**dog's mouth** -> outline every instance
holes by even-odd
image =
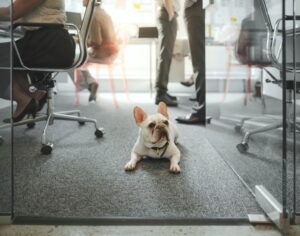
[[[169,139],[167,130],[163,129],[160,129],[155,131],[157,132],[156,134],[157,138],[156,141],[152,142],[152,144],[156,144],[165,139],[167,142]]]

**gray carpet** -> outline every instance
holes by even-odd
[[[94,136],[94,130],[91,125],[79,127],[76,123],[64,122],[56,122],[49,133],[55,145],[53,153],[49,156],[40,156],[40,140],[43,124],[38,124],[34,130],[26,130],[22,127],[15,128],[15,155],[16,159],[15,172],[15,216],[95,217],[188,217],[211,218],[246,217],[250,213],[262,213],[252,196],[228,167],[219,154],[206,137],[206,130],[200,126],[193,126],[179,125],[180,135],[180,148],[182,152],[182,159],[181,163],[182,173],[178,175],[173,175],[168,172],[169,161],[153,160],[149,159],[141,162],[135,172],[126,173],[123,168],[130,156],[130,152],[136,138],[137,130],[132,117],[132,108],[134,104],[123,103],[119,110],[114,109],[111,102],[104,101],[100,99],[99,104],[88,104],[83,102],[80,108],[86,116],[97,118],[101,126],[105,127],[106,133],[102,139],[97,140]],[[60,109],[71,108],[63,104],[73,104],[73,96],[56,96],[56,107]],[[184,114],[189,108],[182,107],[170,109],[171,120],[178,114]],[[152,113],[156,107],[150,104],[143,106],[146,110]],[[87,100],[87,94],[82,94],[81,102]]]
[[[279,202],[282,202],[282,130],[274,130],[259,134],[253,135],[249,141],[249,149],[247,153],[242,154],[237,150],[236,145],[241,142],[243,135],[234,131],[235,122],[221,117],[235,117],[236,115],[245,116],[251,116],[258,117],[262,112],[262,105],[260,99],[251,99],[245,107],[242,99],[231,102],[224,103],[220,106],[210,107],[211,111],[215,116],[211,124],[205,131],[205,136],[224,159],[230,165],[234,168],[254,192],[255,185],[264,185]],[[292,133],[288,131],[287,154],[287,193],[288,205],[292,210],[292,184],[293,172],[292,137]],[[266,106],[265,113],[274,115],[281,114],[281,102],[270,98],[266,98]],[[297,159],[296,166],[297,180],[300,181],[300,145],[296,146]],[[298,183],[296,187],[297,205],[297,211],[300,212],[300,188]],[[265,122],[269,124],[276,122],[276,119],[254,119],[254,121],[261,122]],[[245,127],[248,131],[258,127],[246,121]],[[298,109],[298,118],[300,115],[300,109]],[[219,119],[215,114],[220,115]]]
[[[11,138],[10,134],[9,129],[5,130],[1,130],[1,136],[3,136],[3,141],[5,142],[4,144],[0,146],[0,214],[3,213],[7,213],[11,212],[11,159],[12,161],[11,154],[11,144],[10,142]],[[6,113],[2,113],[2,109],[0,114],[4,114]]]
[[[1,129],[0,132],[0,143],[2,144],[3,141],[3,145],[0,145],[0,214],[3,213],[9,213],[11,210],[11,167],[12,155],[11,150],[12,152],[11,135],[11,129],[10,128],[6,129]],[[9,103],[5,102],[1,102],[4,100],[0,100],[0,120],[1,120],[5,117],[9,117],[10,112],[10,108],[8,106]],[[0,121],[0,125],[2,124]]]

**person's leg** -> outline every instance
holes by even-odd
[[[159,31],[160,35],[160,52],[158,66],[158,71],[156,81],[157,98],[165,95],[168,89],[169,75],[170,68],[171,64],[173,51],[176,38],[177,30],[177,21],[175,16],[172,21],[169,21],[167,12],[163,9],[160,13],[159,21],[160,27]]]
[[[191,56],[194,74],[193,76],[195,83],[196,96],[199,107],[205,103],[205,44],[205,10],[203,10],[201,4],[196,4],[192,7],[185,10],[185,18],[187,26],[188,35],[191,52]]]
[[[202,89],[204,92],[201,92],[200,86],[205,86],[205,12],[200,4],[196,4],[196,6],[190,8],[185,11],[185,17],[187,26],[189,42],[191,51],[191,56],[193,68],[194,73],[195,73],[194,77],[196,90],[198,101],[200,104],[205,102],[205,88]]]
[[[22,87],[17,83],[13,81],[13,100],[16,101],[17,105],[15,110],[13,114],[13,117],[18,117],[24,110],[28,104],[29,104],[32,99],[31,97],[27,95],[28,94],[24,92]]]
[[[205,87],[205,10],[202,9],[202,2],[200,1],[192,7],[185,10],[185,17],[187,28],[190,47],[191,52],[192,62],[194,73],[194,77],[196,93],[197,102],[196,111],[193,112],[184,117],[177,117],[176,119],[179,123],[192,124],[206,124],[206,118],[205,95],[206,92]]]
[[[91,74],[87,68],[83,68],[85,69],[80,70],[80,79],[82,79],[86,82],[87,86],[88,89],[90,93],[89,98],[89,102],[94,101],[96,101],[97,97],[98,83],[95,79]]]
[[[29,88],[25,88],[23,87],[16,81],[20,81],[25,79],[25,73],[21,73],[20,72],[16,73],[13,73],[12,86],[12,97],[13,101],[15,101],[17,105],[12,116],[14,122],[17,122],[21,120],[28,114],[35,116],[38,106],[38,104],[37,100],[30,96],[29,95],[27,91],[24,91]]]
[[[95,78],[92,76],[88,69],[82,69],[80,70],[81,76],[81,77],[87,84],[88,85],[94,82],[96,82]]]
[[[29,91],[30,84],[29,83],[27,76],[28,76],[27,73],[22,74],[17,72],[15,72],[13,78],[13,82],[18,84],[18,85],[23,91],[23,93],[25,93],[32,98],[37,99],[35,100],[39,101],[45,97],[47,92],[45,91],[47,90],[38,90],[34,92],[33,93]],[[31,78],[33,75],[32,73]]]

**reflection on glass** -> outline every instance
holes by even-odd
[[[1,77],[0,84],[0,215],[11,215],[11,203],[12,205],[11,196],[11,175],[12,141],[11,137],[12,135],[10,125],[5,125],[8,127],[3,128],[4,123],[1,121],[5,118],[10,118],[11,114],[11,105],[12,107],[10,92],[10,82],[9,80],[11,71],[10,66],[10,34],[9,30],[10,22],[10,15],[8,11],[6,15],[0,11],[0,79]],[[10,5],[11,1],[6,0],[0,2],[0,8],[4,8]]]
[[[299,50],[294,48],[293,27],[296,28],[296,47],[300,47],[299,21],[286,20],[287,33],[286,54],[287,69],[286,100],[283,99],[282,68],[282,54],[283,50],[281,30],[282,2],[275,0],[256,0],[245,3],[241,1],[237,5],[235,0],[219,1],[211,10],[211,15],[219,17],[211,17],[211,23],[214,29],[213,33],[214,42],[206,49],[226,53],[224,58],[219,57],[218,61],[223,62],[224,68],[216,67],[214,72],[210,66],[206,77],[210,78],[211,74],[224,76],[224,84],[223,93],[220,97],[220,104],[210,107],[218,118],[208,131],[208,135],[225,160],[245,182],[255,196],[256,186],[263,186],[285,209],[292,209],[296,206],[298,213],[300,204],[299,183],[295,184],[294,179],[299,180],[299,161],[294,161],[293,156],[299,156],[300,146],[299,141],[299,123],[295,127],[293,119],[299,122],[299,110],[295,103],[299,103],[299,94],[295,95],[292,83],[296,84],[295,80],[299,82],[299,61],[300,57]],[[228,10],[223,14],[217,14],[218,10],[223,9],[224,5],[232,3],[244,9],[237,12]],[[292,15],[294,11],[296,15],[300,14],[299,5],[293,10],[293,0],[287,0],[286,5],[286,15]],[[283,141],[283,106],[286,106],[286,119],[287,129],[286,148]],[[294,55],[297,74],[293,74],[293,55]],[[214,132],[223,132],[219,139],[215,139]],[[283,158],[287,157],[287,169],[283,163]],[[275,28],[277,34],[272,34]],[[277,30],[275,25],[279,22]]]
[[[219,16],[218,23],[222,23],[217,29],[215,37],[219,44],[211,47],[228,55],[223,58],[224,66],[219,74],[220,83],[225,83],[219,101],[219,105],[212,108],[218,117],[213,125],[208,130],[208,134],[213,144],[225,160],[245,182],[255,197],[256,186],[263,186],[282,205],[282,167],[282,102],[282,87],[280,83],[280,70],[274,68],[273,63],[270,59],[270,52],[268,45],[272,35],[267,23],[270,17],[272,24],[281,16],[281,1],[266,1],[267,8],[262,8],[260,0],[252,1],[239,1],[238,6],[244,10],[228,12],[225,19],[222,18],[224,14],[213,12]],[[221,132],[220,139],[215,139],[214,132]],[[220,9],[225,2],[238,2],[236,1],[220,1]]]

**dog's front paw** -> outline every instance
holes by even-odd
[[[181,172],[180,166],[177,164],[173,164],[175,165],[171,165],[169,170],[171,173],[178,174]]]
[[[133,171],[136,167],[136,163],[134,162],[129,161],[125,166],[125,170],[128,171]]]

